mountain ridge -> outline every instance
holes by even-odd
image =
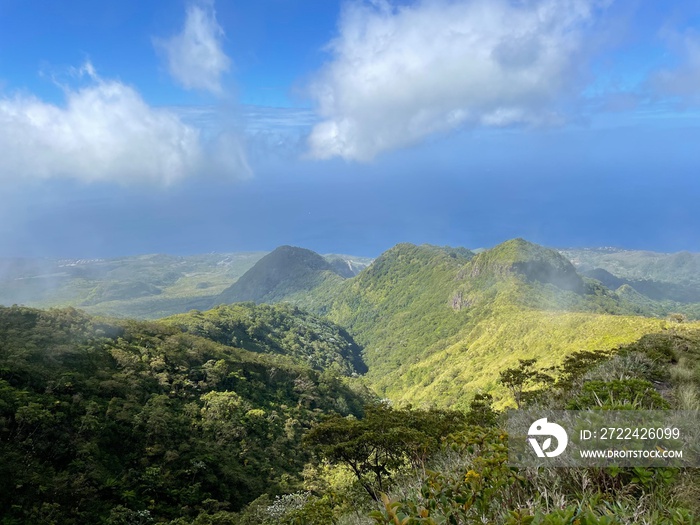
[[[583,279],[569,261],[556,251],[514,238],[478,254],[444,247],[401,243],[388,249],[354,278],[323,283],[306,293],[280,298],[322,314],[347,329],[364,349],[364,358],[369,368],[367,379],[381,394],[397,401],[426,402],[430,399],[441,405],[466,402],[465,393],[481,388],[500,396],[499,389],[494,382],[494,368],[485,365],[485,356],[504,367],[537,354],[553,365],[574,349],[611,348],[662,328],[663,320],[632,317],[642,309],[595,281]],[[510,327],[523,344],[518,347],[514,337],[499,330],[499,326]],[[477,348],[481,358],[475,361],[464,358]],[[438,378],[436,369],[447,373],[449,380]],[[440,361],[435,369],[424,364]],[[557,337],[565,341],[557,345]]]

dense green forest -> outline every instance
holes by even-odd
[[[206,319],[223,328],[236,316],[236,333],[247,350],[217,342],[223,332],[195,335],[205,320],[197,314],[168,322],[104,321],[72,309],[43,311],[17,307],[0,309],[0,510],[0,523],[145,523],[196,515],[207,509],[237,510],[263,493],[276,494],[297,488],[302,481],[303,466],[312,456],[298,445],[306,431],[329,414],[360,416],[371,395],[360,384],[354,385],[340,374],[354,370],[353,342],[338,328],[310,316],[287,319],[294,312],[274,306],[259,312],[251,306],[248,322],[240,307],[209,312]],[[308,354],[319,359],[316,369],[302,363],[295,346],[304,333],[331,339]],[[322,368],[324,351],[330,366]],[[274,330],[267,331],[267,322],[275,322]]]
[[[346,256],[322,257],[308,250],[289,247],[230,261],[211,274],[206,269],[210,261],[145,257],[129,261],[141,270],[125,275],[121,264],[94,262],[109,279],[84,274],[90,263],[60,285],[86,283],[79,295],[83,308],[143,312],[160,296],[180,295],[179,306],[161,304],[166,313],[199,307],[154,321],[101,317],[72,308],[41,310],[22,306],[0,307],[0,524],[317,524],[351,525],[370,524],[691,524],[699,513],[700,478],[693,469],[513,469],[507,466],[505,416],[508,410],[536,407],[562,409],[700,409],[700,323],[693,321],[692,305],[676,310],[677,300],[652,298],[656,273],[641,284],[637,273],[618,277],[606,270],[586,270],[581,260],[516,238],[478,253],[462,248],[399,244],[371,263]],[[685,280],[695,259],[672,258]],[[19,282],[37,272],[23,263],[12,269]],[[684,281],[667,282],[666,294],[682,289]],[[616,253],[583,254],[599,263]]]
[[[417,409],[380,402],[356,377],[355,343],[337,326],[290,306],[237,305],[150,322],[104,320],[70,309],[44,311],[20,307],[0,309],[0,485],[0,523],[211,524],[308,524],[529,523],[552,524],[695,523],[700,487],[697,472],[691,469],[514,469],[506,466],[506,435],[490,394],[477,394],[464,410]],[[644,408],[700,409],[700,329],[676,323],[670,328],[609,351],[571,353],[556,368],[544,367],[534,358],[499,371],[497,380],[519,407],[626,409]],[[309,337],[326,342],[300,354]],[[302,364],[306,356],[328,355],[313,366]]]

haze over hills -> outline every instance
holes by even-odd
[[[388,250],[354,278],[345,279],[334,273],[320,256],[305,249],[283,247],[263,258],[216,301],[290,302],[324,316],[347,328],[364,349],[368,381],[381,394],[395,400],[446,405],[465,403],[479,388],[501,396],[495,381],[498,370],[511,365],[519,358],[540,358],[544,365],[554,365],[574,350],[605,349],[633,341],[645,333],[661,330],[666,321],[655,317],[665,314],[662,305],[628,287],[616,291],[578,273],[572,263],[558,252],[517,238],[476,254],[466,249],[424,245],[400,244]]]
[[[700,283],[700,254],[685,251],[676,253],[661,253],[639,250],[629,250],[607,247],[600,248],[566,249],[560,250],[579,270],[586,271],[601,268],[606,270],[618,277],[627,279],[679,283],[685,282]]]
[[[631,300],[636,300],[629,292],[629,287],[642,296],[635,301],[640,305],[644,304],[661,315],[673,312],[683,312],[695,318],[700,317],[700,254],[685,252],[667,254],[636,250],[626,250],[614,248],[595,248],[593,249],[573,249],[561,250],[562,254],[569,258],[581,273],[597,280],[613,290],[628,286],[619,293],[629,296]],[[654,301],[653,305],[649,305],[648,300]]]
[[[188,256],[176,256],[157,254],[104,259],[56,259],[0,258],[0,305],[21,304],[35,307],[72,306],[81,308],[91,313],[136,318],[158,318],[195,309],[206,309],[213,303],[214,299],[264,256],[267,252],[239,252],[235,253],[216,253]],[[367,258],[330,254],[325,256],[338,274],[346,276],[354,275],[372,261]]]
[[[144,318],[153,318],[204,306],[202,299],[213,297],[247,271],[265,252],[243,252],[224,254],[207,254],[192,256],[146,255],[106,259],[5,259],[0,262],[0,304],[10,305],[15,303],[39,307],[72,305],[96,313]]]
[[[564,368],[578,370],[580,383],[590,367],[613,384],[593,380],[561,399],[550,395],[562,407],[587,406],[601,399],[647,408],[664,408],[670,404],[650,380],[695,382],[700,323],[665,317],[667,304],[644,295],[623,278],[601,269],[583,276],[562,253],[517,238],[476,253],[467,249],[404,243],[392,247],[361,270],[349,256],[324,257],[304,248],[283,246],[266,255],[220,256],[196,264],[165,256],[146,256],[120,262],[89,261],[72,263],[82,277],[59,275],[64,291],[69,283],[83,283],[90,293],[78,296],[89,309],[144,306],[175,289],[212,291],[213,286],[199,286],[205,275],[218,276],[218,295],[184,295],[168,308],[197,307],[156,321],[110,320],[91,316],[72,308],[44,311],[24,307],[0,308],[0,427],[12,437],[1,442],[6,460],[0,467],[0,503],[22,517],[39,515],[48,500],[61,515],[80,516],[75,522],[96,522],[109,513],[109,523],[133,522],[145,511],[170,525],[193,525],[199,521],[178,521],[180,514],[212,516],[209,523],[333,523],[333,511],[305,521],[280,521],[275,508],[300,509],[343,486],[353,502],[373,493],[362,470],[339,466],[338,459],[382,443],[404,468],[410,451],[438,450],[441,439],[461,428],[496,424],[496,410],[521,403],[501,379],[504,371],[522,369],[521,360],[535,360],[536,369],[565,380]],[[6,272],[18,282],[47,270],[23,261]],[[698,407],[698,389],[671,396],[683,407]],[[87,271],[101,265],[109,279],[102,281]],[[589,366],[619,353],[615,366]],[[312,458],[337,453],[331,467]],[[658,373],[659,360],[680,371]],[[248,265],[226,288],[223,280]],[[48,494],[36,480],[54,488]],[[206,270],[215,259],[217,270]],[[526,391],[536,397],[537,386]]]
[[[1,295],[7,297],[29,288],[38,306],[73,304],[94,313],[138,317],[158,317],[234,303],[291,303],[341,325],[359,343],[367,370],[367,381],[381,394],[397,401],[447,404],[466,403],[479,389],[503,395],[495,381],[498,371],[522,358],[539,358],[546,366],[555,364],[575,350],[612,348],[664,327],[667,314],[680,311],[695,319],[700,313],[700,304],[693,302],[694,284],[689,282],[696,260],[696,256],[632,253],[605,249],[558,252],[518,238],[477,253],[466,249],[402,243],[390,249],[375,260],[339,255],[322,256],[304,248],[283,246],[270,253],[228,254],[193,257],[147,256],[101,261],[76,261],[40,267],[34,260],[7,263]],[[598,262],[618,271],[621,266],[625,264],[627,278],[595,266]],[[632,279],[636,276],[664,276],[665,281]],[[36,283],[45,283],[52,279],[57,283],[43,292]]]
[[[432,0],[92,1],[0,0],[0,525],[700,525],[700,254],[647,252],[597,246],[700,251],[700,147],[700,3],[686,0]]]
[[[329,262],[334,272],[343,277],[348,278],[354,277],[372,263],[373,259],[372,258],[338,254],[327,254],[322,256]]]

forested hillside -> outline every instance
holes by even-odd
[[[173,317],[161,322],[107,321],[70,309],[44,311],[26,308],[0,308],[0,524],[58,524],[280,525],[479,524],[693,525],[698,511],[698,476],[694,469],[634,468],[517,469],[508,467],[503,414],[494,409],[490,395],[478,394],[461,410],[420,410],[381,403],[356,380],[339,375],[336,370],[353,373],[347,350],[354,345],[341,329],[292,307],[240,305]],[[495,381],[505,389],[508,403],[531,409],[700,409],[700,329],[678,324],[612,351],[570,353],[557,368],[532,358],[498,369]],[[297,363],[327,351],[328,358],[315,363],[318,370]],[[310,338],[325,344],[305,350]]]
[[[310,366],[316,370],[333,370],[343,375],[354,375],[367,372],[367,368],[362,359],[361,349],[345,330],[334,324],[288,304],[272,305],[258,305],[247,303],[220,307],[204,312],[195,311],[166,318],[163,323],[176,326],[185,331],[222,344],[261,353],[284,355],[305,366]]]
[[[563,254],[516,238],[477,254],[463,248],[399,244],[362,269],[348,258],[326,259],[308,250],[284,246],[258,261],[225,292],[249,300],[147,321],[99,318],[74,309],[37,310],[23,306],[0,309],[0,523],[224,525],[418,523],[590,524],[691,524],[698,479],[693,471],[576,470],[567,474],[518,472],[506,467],[501,411],[512,407],[700,409],[700,325],[679,314],[667,316],[667,304],[644,295],[622,278],[599,271],[582,276]],[[142,280],[163,275],[146,260]],[[613,291],[602,281],[623,282]],[[96,307],[111,304],[94,295]],[[113,292],[103,286],[103,299]]]
[[[556,252],[516,238],[477,255],[469,251],[423,245],[401,244],[387,251],[355,278],[332,286],[320,286],[306,297],[297,297],[297,303],[308,307],[346,328],[364,348],[369,380],[378,393],[393,400],[448,406],[464,406],[479,391],[490,392],[500,400],[505,392],[496,382],[499,370],[522,359],[538,357],[553,366],[573,351],[611,348],[635,340],[647,333],[660,331],[667,321],[638,315],[647,311],[596,282],[582,278],[569,261]]]
[[[251,309],[248,317],[240,306],[233,313],[223,308],[207,314],[208,323],[222,327],[236,317],[234,332],[249,350],[234,346],[234,341],[217,342],[213,332],[198,336],[203,318],[195,314],[167,322],[103,321],[72,309],[43,311],[26,308],[0,308],[0,523],[158,523],[215,509],[237,510],[258,496],[296,490],[302,484],[302,470],[311,454],[300,447],[302,437],[312,425],[330,414],[360,416],[371,395],[360,386],[353,387],[338,372],[354,371],[354,343],[338,328],[310,316],[286,318],[294,313],[283,308]],[[316,369],[304,364],[298,345],[311,335],[322,342],[308,352]]]

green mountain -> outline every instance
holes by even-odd
[[[646,276],[657,276],[662,260],[677,269],[675,280],[691,276],[694,258],[681,255],[670,257],[637,253],[634,259],[629,252],[584,250],[582,255],[553,251],[517,238],[477,254],[463,248],[398,245],[374,260],[334,254],[322,256],[306,249],[284,246],[268,254],[237,254],[190,257],[146,256],[101,261],[2,261],[5,278],[0,297],[35,290],[39,305],[74,304],[93,312],[140,317],[155,317],[236,302],[274,303],[287,302],[334,321],[348,331],[361,347],[370,380],[383,396],[415,402],[466,403],[478,388],[502,395],[494,381],[497,368],[529,356],[541,356],[553,365],[574,349],[609,348],[629,341],[649,331],[661,330],[663,320],[650,318],[681,312],[690,317],[700,316],[700,304],[672,300],[693,292],[695,283],[653,281],[621,276],[600,268],[578,272],[575,266],[613,259],[646,261]],[[297,351],[294,358],[318,368],[335,363],[339,373],[362,372],[364,364],[357,361],[358,349],[330,352],[322,344],[319,351]],[[262,309],[231,312],[217,329],[250,350],[276,352],[279,342],[244,339],[233,318],[251,315],[277,324],[276,313]],[[320,343],[306,334],[291,342],[304,350]],[[213,321],[205,313],[196,333],[203,335]],[[302,309],[291,315],[306,323]],[[188,319],[181,327],[199,323]],[[574,258],[574,265],[564,255]]]
[[[559,289],[580,293],[584,291],[583,281],[571,263],[557,252],[534,244],[519,238],[504,242],[492,249],[481,253],[471,262],[468,278],[493,281],[499,278],[507,278],[513,275],[517,275],[529,282],[537,282],[543,284],[550,284]]]
[[[570,353],[578,350],[611,348],[637,339],[646,333],[662,330],[664,321],[638,316],[643,309],[594,281],[583,279],[560,253],[516,238],[475,255],[471,252],[425,245],[400,244],[384,253],[355,278],[319,287],[305,297],[297,297],[297,303],[317,311],[347,329],[364,349],[364,358],[369,369],[367,378],[379,394],[393,400],[444,406],[465,405],[479,389],[500,397],[505,393],[497,383],[498,371],[513,365],[518,359],[539,358],[546,365],[555,365]]]
[[[187,256],[144,255],[105,259],[56,259],[0,258],[0,306],[18,304],[40,308],[69,306],[78,307],[94,314],[121,317],[154,319],[195,309],[205,309],[211,306],[217,297],[264,256],[267,252],[241,252],[237,253],[208,254]],[[352,277],[368,266],[373,259],[339,254],[324,255],[329,267],[317,260],[325,269],[346,278]]]
[[[405,359],[422,354],[426,346],[446,338],[459,329],[460,321],[453,316],[444,316],[451,311],[448,303],[456,274],[469,258],[442,248],[424,245],[399,244],[383,254],[359,275],[330,291],[326,289],[317,290],[316,294],[325,292],[326,297],[331,296],[329,303],[321,307],[330,319],[348,328],[365,348],[365,360],[372,363],[370,374],[380,376],[400,365]]]
[[[302,471],[311,454],[300,447],[302,435],[328,414],[360,416],[369,396],[332,369],[352,370],[355,345],[337,326],[281,307],[261,309],[249,306],[181,316],[163,322],[105,321],[72,309],[42,311],[23,307],[0,308],[0,510],[3,523],[160,523],[217,509],[236,510],[262,494],[293,490],[302,483]],[[315,336],[323,341],[306,352],[316,369],[301,363],[298,345]],[[237,336],[249,351],[232,345]]]
[[[15,523],[165,523],[171,525],[368,523],[371,510],[377,523],[458,517],[466,523],[484,521],[549,523],[542,513],[553,508],[551,523],[568,522],[585,506],[581,522],[602,523],[614,513],[630,523],[642,515],[649,523],[692,523],[685,513],[695,499],[696,474],[623,469],[580,488],[581,471],[539,472],[536,481],[526,476],[517,484],[505,463],[504,433],[495,410],[509,406],[587,409],[595,406],[695,410],[700,406],[698,386],[700,323],[648,317],[659,304],[636,290],[625,279],[599,271],[583,277],[562,254],[517,238],[477,254],[462,248],[401,244],[387,251],[355,276],[339,276],[329,261],[310,251],[285,247],[262,260],[239,279],[278,304],[237,303],[204,311],[195,310],[156,321],[108,320],[70,309],[42,311],[24,307],[0,308],[0,522]],[[168,287],[155,281],[161,261],[156,257],[149,275],[147,258],[133,282]],[[119,301],[119,288],[103,287],[93,306]],[[556,501],[538,499],[543,482],[557,492]],[[604,487],[621,505],[614,507],[599,498]],[[133,285],[123,297],[156,292]],[[641,510],[635,505],[641,495],[654,504]],[[390,503],[377,507],[378,492],[387,493]],[[455,450],[469,454],[470,462],[455,461]],[[366,385],[393,402],[382,404]],[[520,388],[503,377],[522,378]],[[542,372],[552,375],[552,382],[541,382]],[[601,281],[620,284],[613,292]],[[434,410],[435,405],[461,411]]]
[[[258,303],[271,303],[286,299],[294,295],[310,291],[327,281],[338,282],[344,279],[337,271],[335,267],[320,255],[310,250],[289,246],[281,246],[262,258],[233,284],[218,295],[213,304],[226,304],[251,301]],[[341,259],[335,259],[336,263]]]
[[[327,261],[312,251],[283,246],[262,259],[216,300],[220,302],[254,301],[261,302],[289,302],[323,315],[346,329],[364,349],[364,359],[368,367],[367,379],[380,394],[395,400],[445,405],[467,403],[479,388],[503,396],[503,392],[496,383],[497,372],[522,358],[541,357],[548,365],[556,365],[567,354],[576,350],[608,348],[631,341],[648,332],[661,330],[663,321],[638,316],[656,313],[653,302],[645,302],[628,293],[617,294],[595,280],[583,278],[561,253],[516,238],[476,254],[466,249],[423,245],[400,244],[381,255],[355,277],[345,279],[333,272]]]

